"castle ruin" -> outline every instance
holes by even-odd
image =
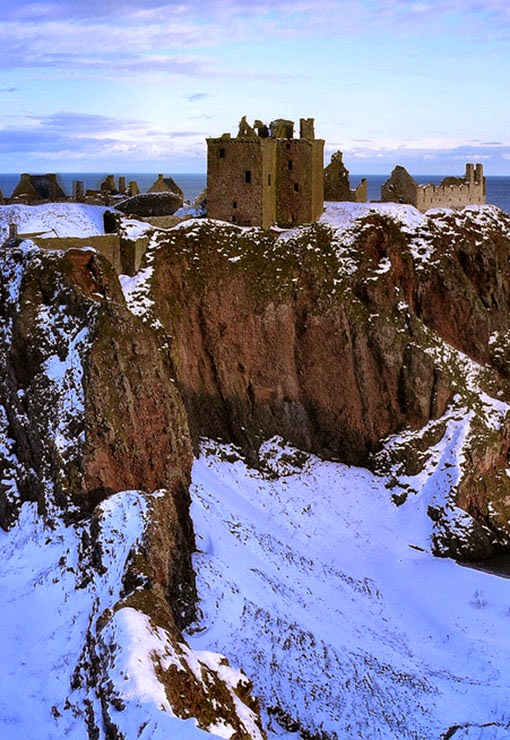
[[[57,175],[53,173],[42,175],[35,175],[24,173],[20,175],[20,180],[13,191],[9,201],[11,204],[18,203],[33,205],[50,202],[64,202],[67,198],[57,179]]]
[[[337,151],[331,156],[331,160],[329,164],[324,170],[324,200],[330,202],[366,202],[368,186],[366,178],[363,178],[360,183],[355,189],[351,189],[350,185],[349,172],[343,161],[343,155],[341,151]]]
[[[228,132],[219,137],[207,139],[207,204],[209,217],[247,226],[253,225],[267,228],[275,224],[283,228],[287,228],[316,220],[323,212],[323,160],[324,140],[315,138],[313,119],[300,119],[300,139],[294,138],[294,122],[279,118],[267,125],[257,120],[251,127],[244,116],[240,123],[237,138],[232,138]]]
[[[399,165],[393,169],[390,178],[381,186],[381,200],[385,202],[406,203],[414,206],[419,210],[423,212],[431,208],[461,208],[473,204],[486,204],[486,182],[483,172],[483,165],[467,163],[465,177],[445,177],[439,185],[428,184],[422,185],[417,183],[404,167]]]
[[[165,178],[161,172],[157,179],[147,191],[149,193],[155,193],[170,192],[176,194],[180,199],[182,205],[184,198],[184,194],[181,188],[177,184],[171,176]]]

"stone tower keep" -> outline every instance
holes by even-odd
[[[285,228],[316,220],[323,211],[323,158],[324,140],[315,138],[313,119],[300,119],[300,139],[294,138],[294,125],[292,121],[277,119],[268,126],[257,120],[252,128],[243,117],[240,123],[237,137],[233,138],[227,133],[218,138],[207,138],[208,155],[207,180],[207,203],[209,216],[241,225],[255,225],[267,228],[275,224]]]

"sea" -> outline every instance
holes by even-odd
[[[495,205],[510,214],[510,176],[486,176],[487,192],[487,203]],[[57,174],[59,183],[66,194],[71,195],[73,191],[73,182],[77,180],[83,181],[85,189],[98,189],[108,173],[72,172],[66,172]],[[191,202],[201,193],[206,186],[206,173],[168,173],[183,190],[185,200]],[[367,177],[368,189],[368,199],[375,201],[380,199],[381,185],[388,179],[389,175],[358,175],[350,174],[351,189],[356,187],[363,177]],[[114,173],[116,183],[119,176],[124,176],[127,184],[132,180],[136,181],[141,192],[146,192],[157,179],[157,173]],[[19,174],[8,173],[0,174],[0,191],[8,198],[19,181]],[[413,175],[417,182],[439,184],[446,175]]]

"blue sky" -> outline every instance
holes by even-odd
[[[510,174],[510,97],[508,93],[510,10],[508,0],[327,0],[318,3],[311,0],[181,0],[163,2],[144,0],[70,0],[39,2],[0,0],[0,171],[121,171],[205,172],[205,137],[237,132],[239,118],[260,119],[315,117],[317,135],[326,140],[326,159],[339,148],[351,173],[388,173],[398,163],[417,174],[463,173],[465,161],[483,161],[487,174]]]

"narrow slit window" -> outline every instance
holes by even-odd
[[[234,200],[232,203],[232,207],[233,209],[237,209],[237,201]]]
[[[288,170],[292,170],[293,168],[293,163],[291,159],[289,159],[288,162]]]
[[[299,192],[299,185],[298,183],[294,183],[294,192]]]
[[[246,170],[245,173],[245,183],[250,184],[251,182],[251,174],[252,174],[250,170]]]
[[[267,177],[267,184],[269,188],[271,185],[271,174],[268,174]]]
[[[221,158],[225,158],[225,148],[222,147],[218,149],[218,157]]]

